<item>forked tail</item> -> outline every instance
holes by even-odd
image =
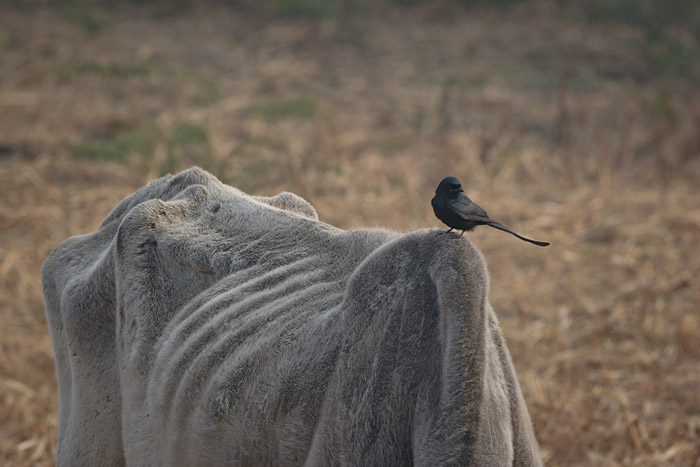
[[[487,224],[488,225],[495,228],[509,233],[515,236],[520,239],[541,247],[545,247],[551,244],[548,242],[543,242],[530,239],[520,235],[507,227],[495,221]]]

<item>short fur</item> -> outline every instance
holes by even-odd
[[[466,239],[456,241],[427,230],[402,235],[382,230],[340,230],[318,221],[315,210],[304,200],[287,192],[271,198],[252,197],[225,185],[198,168],[152,182],[121,202],[94,233],[69,238],[44,261],[42,276],[47,314],[55,351],[60,397],[57,465],[62,466],[173,466],[177,465],[276,466],[355,466],[542,465],[531,422],[495,315],[488,301],[488,275],[481,253]]]

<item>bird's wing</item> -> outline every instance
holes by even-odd
[[[549,242],[541,242],[524,237],[502,224],[488,217],[487,212],[474,202],[472,202],[465,194],[453,203],[453,211],[465,220],[488,225],[497,229],[510,233],[520,239],[539,246],[548,246]]]
[[[486,222],[490,221],[490,219],[485,211],[480,206],[473,202],[465,195],[463,195],[453,203],[453,210],[461,217],[468,220],[480,220]]]

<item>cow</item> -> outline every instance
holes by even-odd
[[[70,238],[55,249],[42,264],[42,279],[46,313],[54,348],[59,390],[57,466],[468,466],[540,466],[542,462],[529,415],[495,314],[488,301],[489,277],[482,254],[468,241],[427,229],[402,234],[382,229],[341,230],[320,221],[312,205],[287,191],[272,197],[253,197],[223,183],[204,170],[195,168],[151,182],[120,202],[95,232]]]

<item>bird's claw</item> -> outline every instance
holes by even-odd
[[[461,237],[461,235],[458,235],[450,229],[451,230],[443,231],[445,230],[441,230],[436,233],[436,237],[440,237],[439,236],[448,234],[453,233],[449,237],[453,239],[457,239]]]

